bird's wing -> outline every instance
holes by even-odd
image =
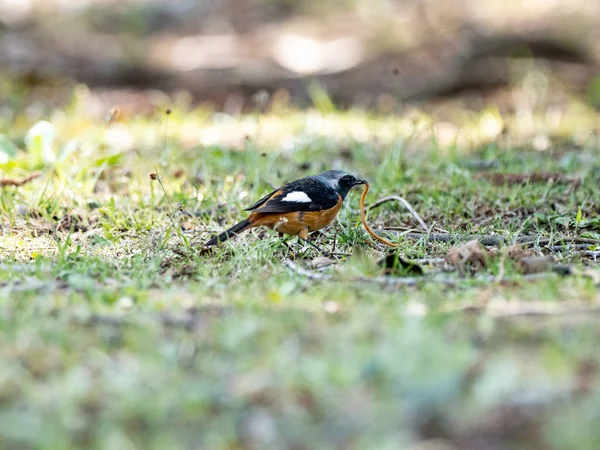
[[[308,178],[293,182],[270,194],[257,202],[252,210],[256,212],[265,213],[278,213],[295,212],[327,210],[337,205],[340,199],[339,194],[331,187],[317,180]]]
[[[246,211],[252,211],[261,206],[275,194],[281,191],[281,189],[272,192],[263,197],[255,203],[249,207],[244,209]]]

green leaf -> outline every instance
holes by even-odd
[[[105,165],[108,166],[114,166],[119,165],[123,157],[123,153],[118,153],[111,155],[97,159],[93,162],[96,167],[100,167]]]
[[[110,246],[113,244],[110,240],[103,236],[99,235],[92,235],[90,241],[92,245],[99,246]]]
[[[582,212],[580,208],[578,206],[578,211],[576,215],[575,224],[578,227],[582,220]]]
[[[586,231],[581,234],[581,237],[586,238],[596,239],[600,239],[600,233],[595,232],[591,231]]]
[[[561,225],[565,227],[568,227],[570,224],[572,219],[570,218],[572,217],[565,216],[561,216],[553,219],[553,220],[556,224]]]
[[[594,230],[600,230],[600,218],[594,218],[592,219],[582,219],[579,224],[578,226],[581,228],[586,228]]]

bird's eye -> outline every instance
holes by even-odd
[[[349,175],[345,175],[342,179],[342,181],[346,182],[351,181],[351,178],[353,178]]]

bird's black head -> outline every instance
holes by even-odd
[[[315,175],[322,181],[334,188],[340,195],[344,199],[352,187],[358,185],[367,184],[367,181],[363,179],[358,179],[351,174],[340,170],[331,170]]]

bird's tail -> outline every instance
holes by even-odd
[[[205,243],[205,247],[213,246],[221,242],[223,242],[240,233],[244,231],[252,226],[251,222],[247,219],[235,225],[227,230],[216,236],[215,236]]]

